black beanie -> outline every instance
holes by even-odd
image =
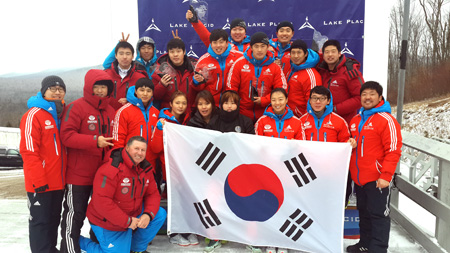
[[[66,91],[66,87],[63,80],[58,76],[52,75],[50,76],[48,76],[43,79],[41,85],[41,93],[43,97],[45,93],[48,88],[54,86],[59,86],[63,88],[65,93]]]
[[[277,31],[283,27],[288,27],[292,29],[293,32],[294,30],[293,24],[289,21],[284,21],[280,22],[277,26],[276,31],[279,32]]]
[[[184,42],[180,39],[174,38],[175,39],[171,39],[167,44],[167,51],[171,50],[169,49],[179,48],[185,51],[185,46]]]
[[[305,54],[307,53],[307,49],[308,49],[307,45],[303,40],[299,39],[294,41],[293,41],[290,47],[291,49],[291,50],[295,48],[302,49]]]
[[[256,32],[251,36],[250,45],[251,46],[252,46],[256,43],[262,43],[268,45],[269,45],[269,39],[267,35],[263,32]]]
[[[140,78],[140,79],[136,81],[135,87],[135,91],[136,90],[141,87],[148,87],[152,89],[153,92],[154,88],[154,85],[152,81],[150,79],[146,78]]]
[[[246,31],[246,24],[244,20],[239,18],[235,18],[235,20],[234,18],[230,24],[230,30],[237,26],[243,27]]]

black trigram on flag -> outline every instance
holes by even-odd
[[[209,154],[212,149],[214,146],[210,141],[207,146],[200,156],[196,162],[196,164],[202,168],[204,170],[210,175],[212,175],[223,160],[226,156],[226,153],[222,152],[221,153],[219,147],[215,147],[211,154]],[[215,162],[210,167],[211,163],[215,160]],[[204,162],[205,160],[206,158],[206,162]]]
[[[298,187],[302,187],[302,186],[307,184],[316,179],[317,177],[303,154],[304,153],[300,153],[298,156],[293,158],[289,160],[284,161],[285,164],[298,186]],[[291,161],[294,166],[296,170],[294,170],[293,166],[292,168]],[[299,162],[300,159],[301,165]],[[309,174],[309,179],[308,177]]]
[[[298,209],[293,213],[292,213],[279,230],[281,232],[294,241],[296,241],[300,238],[304,231],[310,227],[313,222],[313,220],[309,218],[308,217],[305,213],[302,213],[300,209]]]
[[[199,215],[200,220],[205,227],[207,229],[211,227],[220,225],[222,223],[212,209],[207,199],[204,199],[202,205],[202,202],[195,202],[194,205],[198,215]]]

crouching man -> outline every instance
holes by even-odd
[[[155,183],[150,163],[145,159],[147,147],[147,141],[138,135],[130,138],[125,148],[116,149],[112,151],[109,160],[98,169],[94,181],[92,198],[87,210],[87,216],[99,243],[94,242],[87,238],[81,236],[79,241],[81,249],[88,252],[146,252],[148,244],[155,236],[165,220],[166,216],[166,211],[160,207],[160,196]]]

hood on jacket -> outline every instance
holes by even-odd
[[[263,114],[277,121],[281,120],[285,120],[293,117],[294,115],[292,111],[286,103],[285,113],[280,117],[276,114],[274,113],[273,108],[271,104],[269,104],[266,108]]]
[[[85,79],[83,91],[83,96],[85,100],[95,108],[100,109],[104,109],[108,106],[111,93],[112,93],[114,88],[113,86],[113,82],[109,74],[102,70],[96,69],[90,69],[85,76]],[[107,97],[99,97],[93,94],[93,90],[94,84],[99,81],[101,81],[101,84],[106,85],[108,88]]]
[[[265,57],[261,60],[257,60],[253,58],[251,47],[249,47],[244,53],[244,57],[253,65],[256,67],[260,67],[269,65],[276,60],[275,59],[273,52],[272,53],[269,49],[267,52]]]
[[[129,87],[126,97],[128,102],[138,107],[144,112],[146,111],[153,106],[153,95],[149,102],[149,104],[146,109],[143,102],[142,103],[142,99],[136,97],[135,90],[135,86],[131,86],[133,87]]]
[[[28,108],[30,109],[33,107],[41,108],[51,114],[56,123],[58,130],[60,127],[60,120],[58,116],[58,112],[57,105],[58,102],[62,108],[64,105],[64,101],[57,100],[51,101],[45,99],[42,95],[40,91],[39,91],[36,96],[33,96],[28,99],[27,104]]]
[[[153,65],[157,61],[158,57],[156,55],[156,46],[153,39],[150,36],[149,37],[147,32],[144,32],[143,36],[139,38],[139,39],[136,44],[136,57],[135,59],[144,66],[146,67],[148,73],[148,68]],[[140,55],[140,51],[138,49],[140,43],[144,41],[152,41],[154,42],[149,44],[153,44],[153,47],[154,51],[152,59],[150,61],[146,62],[144,60]],[[149,72],[149,76],[151,76],[150,74]]]
[[[307,112],[314,118],[315,124],[318,129],[320,129],[323,122],[323,120],[325,117],[333,112],[333,98],[331,92],[330,93],[330,103],[327,105],[326,106],[324,112],[321,117],[322,118],[317,118],[317,117],[312,108],[310,104],[310,99],[308,99],[307,106]]]
[[[175,116],[171,114],[170,109],[171,108],[165,108],[161,110],[159,114],[158,118],[162,118],[169,121],[174,122],[178,124],[181,124],[176,118]]]
[[[319,62],[320,58],[318,54],[318,53],[311,49],[307,49],[308,53],[307,59],[306,60],[304,64],[298,65],[294,64],[291,60],[291,67],[293,71],[291,72],[295,72],[304,69],[310,68],[314,68]]]
[[[171,67],[174,73],[176,71],[174,66],[172,66],[168,53],[167,53],[160,56],[157,61],[157,64],[162,65],[162,64],[167,63],[167,66]],[[197,60],[197,59],[189,57],[185,54],[184,57],[184,64],[186,64],[186,67],[187,71],[192,72],[194,71],[194,65],[193,65]],[[161,69],[161,65],[159,70],[161,72],[165,72]]]
[[[208,48],[207,52],[214,58],[219,62],[225,60],[228,56],[232,48],[231,44],[229,44],[228,43],[227,48],[221,55],[216,54],[212,48],[210,44],[208,47]]]
[[[336,64],[335,70],[345,66],[348,69],[360,69],[360,64],[356,59],[349,57],[347,57],[343,54],[342,54],[339,60],[337,66]],[[317,64],[317,68],[325,70],[333,71],[334,73],[334,70],[329,70],[328,68],[328,64],[324,61],[322,61],[318,66]]]
[[[386,112],[390,114],[391,114],[391,107],[389,102],[387,101],[385,101],[384,96],[382,100],[376,107],[375,107],[368,110],[364,109],[364,107],[361,107],[358,112],[358,113],[361,117],[361,120],[359,124],[358,129],[359,133],[361,131],[363,126],[367,120],[368,118],[377,113]]]
[[[247,43],[251,43],[250,42],[251,37],[248,35],[246,35],[246,36],[242,42],[237,42],[232,39],[230,35],[228,39],[229,41],[230,42],[237,46],[242,45]]]
[[[269,40],[269,45],[273,47],[278,52],[278,56],[281,57],[285,51],[289,49],[291,45],[291,42],[290,42],[284,47],[283,48],[280,42],[278,42],[278,38],[274,38]]]

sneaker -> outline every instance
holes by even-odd
[[[170,243],[177,244],[180,246],[189,246],[190,244],[189,240],[188,240],[181,235],[182,234],[178,234],[172,237],[170,237]]]
[[[254,253],[262,253],[262,250],[259,248],[255,247],[251,245],[247,245],[246,248]]]
[[[284,248],[278,248],[277,253],[288,253],[288,249]]]
[[[198,245],[199,243],[198,238],[197,240],[197,235],[193,234],[189,234],[189,236],[187,238],[188,242],[189,240],[190,245]]]
[[[210,240],[210,241],[207,246],[208,247],[205,247],[204,251],[205,253],[214,252],[214,250],[221,247],[221,242],[219,240],[215,241],[216,240]]]
[[[369,249],[368,248],[361,245],[361,244],[358,243],[347,247],[347,252],[355,253],[364,252],[369,252]]]
[[[266,249],[266,253],[276,253],[276,248],[274,247],[267,247]]]

